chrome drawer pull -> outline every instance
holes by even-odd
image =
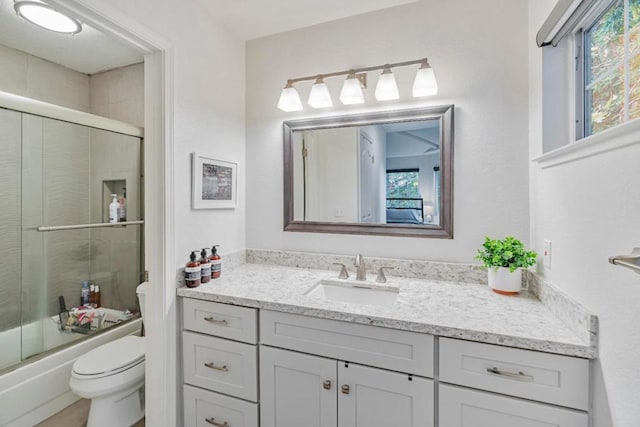
[[[330,380],[327,380],[323,381],[323,388],[327,390],[330,390],[332,385],[332,382]]]
[[[212,417],[210,418],[205,418],[205,421],[210,424],[214,425],[218,427],[230,427],[230,424],[227,422],[219,422],[214,420],[216,419]]]
[[[534,380],[533,376],[525,374],[522,372],[512,373],[514,372],[501,371],[496,367],[491,368],[487,368],[486,371],[491,374],[497,375],[520,381],[530,382]]]
[[[341,390],[342,393],[345,394],[349,394],[350,392],[350,386],[348,385],[342,385]]]
[[[227,372],[229,371],[228,367],[225,365],[220,366],[216,366],[213,362],[207,362],[209,363],[204,363],[204,366],[208,368],[220,371]]]
[[[211,323],[218,324],[223,326],[227,326],[228,324],[227,320],[220,320],[216,319],[213,317],[205,317],[204,320]]]

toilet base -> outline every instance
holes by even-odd
[[[124,391],[99,398],[92,399],[87,423],[87,427],[98,427],[131,426],[141,420],[145,415],[144,390],[144,381],[142,381],[139,387],[133,389],[129,388]]]

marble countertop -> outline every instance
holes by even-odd
[[[533,296],[521,295],[515,297],[498,295],[485,285],[426,280],[388,276],[387,285],[398,287],[400,291],[394,306],[388,307],[338,302],[310,297],[303,295],[321,279],[336,280],[336,271],[318,270],[255,264],[244,264],[231,270],[224,271],[222,277],[195,288],[180,287],[177,292],[179,296],[317,317],[372,325],[526,349],[586,358],[596,357],[596,349],[580,339],[541,302]],[[349,277],[350,282],[360,283]]]

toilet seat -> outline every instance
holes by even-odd
[[[145,353],[144,338],[136,336],[126,336],[94,349],[77,359],[73,366],[73,376],[79,379],[94,379],[106,377],[114,375],[130,369],[144,362],[145,358]]]

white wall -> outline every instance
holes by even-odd
[[[627,253],[634,247],[640,246],[640,185],[640,145],[636,144],[610,152],[541,170],[536,163],[531,163],[531,244],[540,254],[544,238],[552,241],[551,269],[543,270],[544,276],[598,315],[600,323],[599,348],[600,358],[594,363],[594,426],[634,427],[640,425],[640,406],[637,401],[640,388],[640,311],[637,306],[640,299],[640,277],[629,270],[607,264],[608,256]],[[540,155],[543,149],[542,132],[542,52],[534,44],[535,34],[554,4],[554,0],[530,1],[529,42],[530,66],[530,149],[532,158]]]
[[[354,254],[362,251],[365,255],[470,262],[485,235],[497,236],[514,235],[527,241],[529,235],[527,137],[527,49],[527,5],[526,0],[463,0],[452,2],[426,0],[420,2],[336,21],[247,42],[247,247]],[[305,117],[444,104],[455,103],[455,169],[454,240],[295,233],[282,231],[282,121]],[[314,111],[307,107],[302,113],[284,113],[276,108],[279,93],[288,78],[419,58],[428,56],[439,80],[440,95],[423,100],[410,102],[410,92],[415,68],[400,69],[396,71],[402,102],[378,103],[372,101],[377,75],[370,73],[365,108],[346,108],[337,101],[342,79],[327,80],[336,105],[330,110]],[[299,84],[302,98],[307,98],[310,84]]]

